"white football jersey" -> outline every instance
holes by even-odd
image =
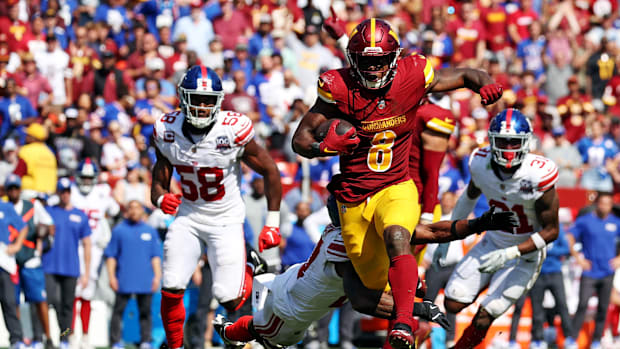
[[[191,137],[199,137],[182,131],[185,117],[180,110],[167,114],[158,119],[155,124],[154,135],[155,145],[162,155],[167,158],[181,178],[183,197],[176,216],[186,216],[197,222],[210,225],[222,225],[243,223],[245,216],[245,207],[239,190],[240,172],[240,159],[246,146],[254,137],[254,130],[251,120],[245,115],[228,111],[220,111],[212,128],[202,139]]]
[[[342,278],[337,274],[333,263],[349,261],[341,235],[341,230],[329,224],[326,228],[321,238],[315,247],[311,255],[306,262],[297,264],[291,267],[284,273],[275,278],[270,288],[273,293],[273,312],[279,317],[286,321],[309,322],[316,321],[330,311],[341,306],[346,300]]]
[[[71,204],[75,207],[84,212],[89,218],[89,224],[92,231],[91,239],[94,244],[105,247],[111,236],[111,229],[105,215],[111,216],[115,216],[120,212],[120,207],[114,199],[112,195],[111,189],[108,184],[102,183],[93,186],[92,190],[86,195],[82,194],[76,185],[71,186]]]
[[[512,232],[498,231],[487,232],[498,245],[507,247],[526,240],[532,234],[541,230],[541,226],[535,211],[535,202],[548,190],[554,186],[558,179],[558,168],[553,161],[545,157],[528,153],[525,157],[517,171],[509,178],[502,180],[495,174],[491,166],[492,156],[490,147],[477,148],[470,157],[470,169],[472,180],[487,198],[489,206],[495,205],[497,209],[504,211],[512,211],[518,216],[519,226],[514,228]]]

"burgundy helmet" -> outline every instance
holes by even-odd
[[[352,31],[346,51],[347,56],[352,67],[361,84],[368,89],[378,89],[382,88],[391,82],[395,75],[398,57],[401,51],[399,40],[397,35],[386,21],[380,19],[372,18],[363,21]]]

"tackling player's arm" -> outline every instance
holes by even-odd
[[[265,181],[265,193],[268,205],[268,211],[264,226],[259,234],[258,241],[259,252],[279,245],[281,241],[280,230],[280,203],[282,199],[282,190],[279,170],[274,161],[270,156],[266,149],[258,145],[253,138],[245,145],[242,157],[242,161],[255,171],[264,177]]]
[[[170,193],[170,183],[173,171],[173,167],[169,160],[156,147],[156,162],[154,165],[152,173],[151,200],[153,205],[162,209],[162,211],[168,214],[174,214],[181,201],[180,200],[181,194],[174,195]]]
[[[481,95],[483,105],[493,104],[501,98],[503,91],[502,86],[496,83],[489,74],[481,70],[469,68],[446,68],[435,71],[433,80],[426,89],[427,92],[442,92],[449,91],[465,87]]]

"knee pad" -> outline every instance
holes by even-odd
[[[484,308],[494,319],[500,316],[506,311],[524,294],[525,290],[524,286],[517,285],[513,285],[502,292],[502,296],[495,299],[488,301],[485,306],[484,304]]]

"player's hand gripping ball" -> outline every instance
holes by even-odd
[[[345,120],[341,119],[329,119],[319,125],[315,131],[315,138],[320,141],[319,148],[321,153],[328,155],[329,154],[345,153],[346,154],[352,153],[354,149],[358,146],[360,140],[357,136],[355,128],[352,124]]]

